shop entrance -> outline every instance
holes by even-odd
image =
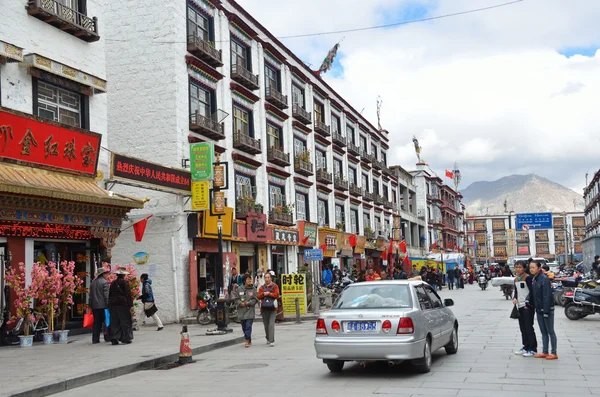
[[[271,248],[272,257],[271,264],[271,270],[275,271],[277,278],[278,282],[280,275],[286,273],[286,247],[282,246],[272,245]]]

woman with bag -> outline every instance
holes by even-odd
[[[245,347],[247,348],[251,346],[252,338],[252,327],[255,316],[255,306],[257,302],[257,294],[256,289],[253,285],[252,277],[248,274],[246,274],[242,277],[243,287],[238,288],[234,291],[233,296],[234,301],[237,308],[238,317],[241,321],[242,328],[245,339]]]
[[[148,278],[150,277],[145,273],[140,276],[140,280],[142,283],[142,294],[139,298],[142,302],[144,306],[144,310],[143,312],[146,317],[151,317],[155,322],[157,326],[157,331],[161,331],[164,327],[160,319],[157,314],[157,308],[155,304],[152,287],[152,280]],[[145,322],[145,318],[143,321]]]
[[[279,288],[272,280],[271,272],[267,272],[264,276],[265,284],[258,289],[258,298],[261,303],[260,309],[266,336],[267,344],[274,348],[275,321],[277,313],[277,300],[280,294]]]
[[[133,301],[129,282],[125,279],[125,275],[131,274],[123,268],[119,268],[113,273],[118,276],[111,284],[109,290],[109,302],[112,340],[111,341],[113,345],[118,345],[120,342],[126,344],[132,343],[133,335],[131,309],[133,306]]]

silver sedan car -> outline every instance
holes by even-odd
[[[341,372],[346,361],[386,361],[391,365],[406,360],[412,360],[412,364],[421,372],[430,372],[433,352],[443,347],[449,355],[458,352],[458,322],[452,311],[448,307],[453,305],[453,301],[449,299],[442,300],[434,289],[423,281],[393,280],[355,283],[349,286],[338,297],[331,310],[322,313],[317,321],[316,334],[314,344],[317,357],[323,360],[331,372]]]

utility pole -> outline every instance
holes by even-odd
[[[568,250],[567,231],[567,215],[565,211],[564,213],[564,223],[563,227],[564,235],[564,248],[563,252],[564,258],[564,264],[567,264],[568,259]]]

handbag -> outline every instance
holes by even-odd
[[[278,303],[276,299],[275,299],[271,296],[267,296],[269,297],[264,297],[261,303],[261,308],[266,309],[275,309],[278,307]],[[269,288],[271,289],[265,289],[266,291],[271,292],[273,291],[274,287]]]
[[[94,317],[93,314],[89,308],[87,312],[87,313],[84,314],[83,321],[83,327],[86,328],[93,328],[94,321]]]
[[[511,319],[518,319],[520,316],[517,306],[518,305],[514,305],[511,313],[510,316]]]
[[[110,325],[110,312],[108,308],[106,308],[104,309],[105,317],[105,323],[106,327],[109,327]]]

